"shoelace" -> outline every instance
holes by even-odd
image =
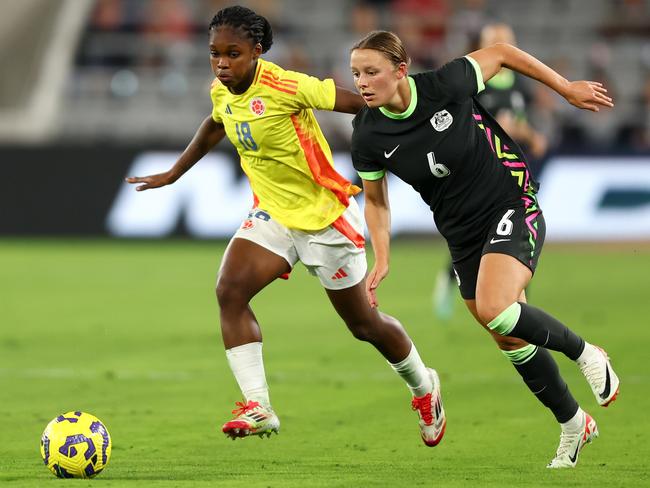
[[[576,433],[569,433],[561,432],[560,443],[556,452],[556,458],[566,455],[570,455],[572,450],[575,449],[572,444],[576,437],[579,438],[582,432]]]
[[[601,366],[600,361],[596,360],[590,364],[585,365],[582,369],[582,371],[588,382],[591,384],[595,382],[600,382],[604,381],[604,377],[602,365]]]
[[[422,397],[414,397],[412,400],[412,409],[419,411],[422,418],[427,425],[431,425],[433,422],[433,417],[431,407],[431,392]]]
[[[237,417],[246,413],[261,405],[257,402],[253,401],[248,401],[246,404],[242,402],[235,402],[237,408],[231,412]]]

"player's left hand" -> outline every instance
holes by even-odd
[[[379,266],[375,265],[371,271],[368,275],[366,281],[366,292],[368,301],[371,307],[374,308],[378,307],[378,303],[376,294],[376,290],[381,282],[388,274],[388,266]]]
[[[567,101],[576,107],[593,111],[598,112],[601,107],[613,107],[614,105],[611,97],[607,96],[607,91],[600,82],[590,81],[575,81],[570,83],[564,95]]]

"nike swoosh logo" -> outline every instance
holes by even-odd
[[[512,240],[510,239],[496,239],[492,238],[490,241],[490,244],[494,244],[500,242],[506,242]]]
[[[397,145],[392,151],[388,153],[385,151],[384,150],[384,155],[387,159],[391,157],[394,152],[401,146],[399,145]]]
[[[575,463],[581,446],[581,442],[578,442],[575,452],[573,455],[574,456],[569,456],[570,459],[572,463]]]
[[[605,386],[603,392],[598,395],[604,400],[609,396],[610,392],[610,375],[609,368],[606,364],[606,377]]]

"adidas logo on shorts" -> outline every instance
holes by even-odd
[[[331,277],[332,280],[336,280],[344,278],[348,276],[343,269],[344,268],[339,268],[335,274]]]

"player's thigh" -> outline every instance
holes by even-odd
[[[461,246],[449,246],[449,250],[452,258],[452,266],[462,298],[467,301],[469,300],[474,301],[476,294],[476,287],[483,246],[483,240],[476,240],[478,241],[465,243]]]
[[[290,272],[297,259],[295,249],[286,229],[280,224],[272,220],[268,214],[257,209],[253,209],[230,241],[222,260],[217,279],[217,294],[222,296],[235,294],[239,294],[250,299],[262,289],[277,278]]]
[[[363,221],[355,201],[350,198],[350,205],[337,221],[323,230],[311,232],[290,231],[300,260],[312,275],[316,276],[326,290],[340,290],[353,287],[364,279],[367,271],[367,266],[363,234]]]
[[[543,217],[540,210],[523,206],[502,210],[495,217],[484,245],[477,278],[476,293],[477,311],[482,320],[490,320],[514,302],[520,299],[536,268],[545,235],[545,227]]]

